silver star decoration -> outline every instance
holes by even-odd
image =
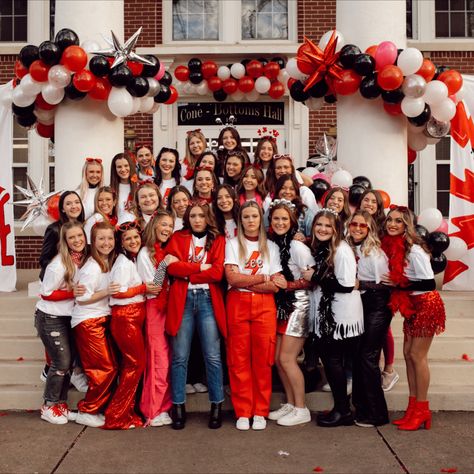
[[[59,193],[58,191],[52,192],[45,194],[43,187],[43,179],[41,179],[39,186],[36,186],[32,179],[27,175],[28,184],[30,189],[26,189],[20,186],[16,185],[15,186],[27,199],[19,201],[13,202],[13,204],[27,208],[25,212],[20,219],[24,219],[24,223],[22,227],[22,231],[31,224],[38,218],[41,216],[48,218],[47,205],[48,200],[53,196]]]
[[[108,49],[91,52],[92,54],[115,58],[111,68],[117,67],[119,65],[128,61],[133,61],[152,66],[154,65],[154,63],[139,55],[134,52],[133,51],[140,35],[142,30],[141,26],[122,46],[112,30],[111,33],[112,41],[106,39],[107,43],[112,47]]]
[[[337,151],[337,140],[330,136],[328,136],[324,133],[322,137],[317,140],[315,147],[316,152],[319,157],[313,158],[308,159],[308,161],[316,164],[316,168],[321,171],[327,167],[326,170],[331,169],[334,164],[334,159],[336,155]]]

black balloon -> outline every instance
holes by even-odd
[[[111,66],[108,60],[103,56],[95,56],[90,59],[89,64],[89,69],[95,76],[100,77],[104,77],[110,72]]]
[[[317,98],[324,97],[324,95],[328,92],[329,88],[329,87],[324,79],[322,79],[318,82],[308,90],[309,94],[313,97]]]
[[[202,63],[200,59],[198,58],[191,58],[188,62],[188,67],[191,73],[192,72],[200,72],[201,70]]]
[[[442,65],[436,67],[436,71],[434,76],[432,80],[436,80],[440,74],[450,69],[448,66]]]
[[[131,82],[133,78],[133,75],[130,69],[125,64],[121,64],[113,69],[112,68],[108,75],[110,83],[114,86],[119,87],[124,86],[128,86]]]
[[[373,74],[363,78],[359,87],[360,94],[365,98],[370,99],[375,99],[379,97],[382,91],[382,89],[378,86],[375,74]]]
[[[337,102],[337,98],[336,95],[332,94],[328,95],[327,94],[324,98],[324,101],[329,104],[332,104]]]
[[[15,115],[19,117],[23,117],[29,115],[33,113],[35,107],[34,103],[28,106],[24,107],[20,107],[13,103],[12,104],[12,110]]]
[[[33,45],[26,45],[20,50],[19,57],[21,63],[27,68],[36,60],[39,59],[39,49],[37,46]]]
[[[247,58],[245,59],[243,59],[240,63],[246,67],[247,65],[251,60]],[[228,66],[230,70],[231,65],[228,65]]]
[[[190,72],[189,77],[190,82],[194,84],[198,84],[202,82],[203,78],[202,72],[198,71],[192,71],[194,72]]]
[[[77,89],[76,88],[73,84],[73,82],[71,79],[71,83],[64,89],[65,91],[65,96],[69,99],[74,101],[78,101],[84,98],[87,94],[86,92],[82,92]]]
[[[39,49],[39,56],[42,61],[46,64],[50,66],[54,65],[59,63],[61,56],[61,51],[55,43],[51,41],[45,41],[40,44]]]
[[[368,54],[363,53],[357,56],[354,61],[353,68],[357,74],[362,76],[366,76],[374,73],[375,69],[375,59]]]
[[[352,206],[357,207],[360,203],[361,198],[366,189],[364,186],[358,184],[354,184],[350,186],[349,191],[349,202]]]
[[[281,57],[274,57],[270,60],[273,62],[276,62],[280,67],[281,69],[285,68],[285,62],[283,58]]]
[[[421,114],[415,117],[408,117],[408,121],[412,124],[418,127],[425,125],[429,120],[431,116],[431,110],[429,105],[425,103],[425,108]]]
[[[302,102],[308,99],[309,97],[309,92],[305,92],[304,89],[305,85],[300,81],[295,81],[292,85],[290,89],[290,94],[293,99],[298,102]]]
[[[56,44],[62,52],[68,47],[72,45],[79,45],[79,38],[77,34],[72,30],[65,28],[59,31],[56,35],[54,40]]]
[[[355,60],[357,56],[361,54],[361,49],[357,46],[352,44],[348,44],[343,46],[340,52],[339,60],[345,68],[352,68]]]
[[[161,84],[160,89],[157,95],[154,96],[154,101],[158,103],[163,103],[167,101],[170,97],[171,95],[171,91],[169,87],[165,85]]]
[[[331,187],[329,183],[325,180],[321,178],[317,178],[313,180],[313,183],[310,187],[311,191],[312,191],[317,201],[321,201],[322,197],[330,188]]]
[[[366,189],[372,189],[372,184],[370,180],[367,177],[363,176],[358,176],[354,178],[353,179],[353,185],[357,184],[358,185],[362,186]]]
[[[162,78],[159,80],[160,84],[170,86],[172,82],[172,78],[171,74],[167,71],[166,70]]]
[[[160,62],[156,56],[152,55],[144,55],[143,57],[149,61],[153,63],[153,65],[144,64],[141,76],[146,77],[154,77],[158,72],[160,68]]]
[[[261,57],[257,59],[259,60],[258,61],[264,66],[269,62],[266,58]]]
[[[30,127],[35,123],[37,119],[35,115],[31,112],[30,114],[22,116],[16,116],[16,120],[19,125],[23,127]]]
[[[446,269],[447,263],[447,259],[445,255],[443,254],[439,254],[441,255],[432,256],[430,261],[433,272],[436,274],[440,273]]]
[[[219,102],[225,101],[227,97],[227,93],[222,89],[220,89],[218,90],[213,92],[214,99]]]
[[[128,83],[127,89],[130,94],[135,97],[143,97],[148,93],[149,89],[149,82],[144,78],[139,76],[137,77],[133,77],[129,84]]]
[[[444,252],[449,246],[450,240],[448,235],[442,232],[438,231],[434,231],[428,235],[427,242],[431,249],[433,254],[440,254]]]
[[[382,98],[385,102],[389,103],[394,104],[400,103],[403,100],[404,96],[403,92],[402,92],[401,88],[400,88],[390,91],[382,90]]]
[[[426,241],[429,235],[429,231],[423,226],[418,224],[419,225],[415,225],[415,229],[417,233],[422,239]]]

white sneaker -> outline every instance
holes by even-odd
[[[150,422],[150,426],[154,427],[158,427],[166,425],[170,425],[172,424],[172,420],[168,413],[167,412],[163,412],[158,415]]]
[[[63,413],[64,417],[65,415],[67,419],[69,421],[75,421],[77,417],[77,412],[71,411],[68,406],[66,402],[65,402],[58,404],[59,407]]]
[[[64,424],[68,423],[68,419],[64,414],[59,405],[59,404],[48,406],[44,404],[41,408],[41,419],[53,424]]]
[[[208,388],[205,384],[199,383],[197,383],[193,385],[194,388],[197,393],[206,393],[208,392]]]
[[[307,407],[301,408],[295,407],[291,412],[277,420],[277,424],[284,426],[294,426],[300,424],[307,423],[311,421],[311,413]]]
[[[86,393],[88,389],[88,383],[87,378],[83,372],[79,372],[81,373],[72,373],[70,380],[70,382],[79,392]]]
[[[271,420],[275,421],[292,412],[295,407],[292,404],[288,403],[284,403],[286,404],[281,404],[280,408],[274,411],[271,411],[268,416],[268,419]]]
[[[348,378],[347,381],[347,395],[353,394],[352,393],[352,378]]]
[[[331,389],[329,383],[327,383],[325,384],[321,387],[321,389],[324,393],[325,392],[331,392]]]
[[[196,390],[192,384],[186,384],[185,387],[185,393],[188,394],[195,394],[196,392]]]
[[[77,415],[75,422],[79,424],[85,425],[91,427],[98,427],[96,428],[103,426],[105,423],[105,419],[98,415],[80,412],[78,412]]]
[[[238,430],[245,431],[250,429],[250,427],[249,418],[241,417],[237,419],[236,426],[236,427]]]
[[[400,377],[398,373],[394,370],[391,373],[383,371],[381,376],[382,380],[382,388],[384,392],[390,391],[398,381]]]
[[[266,421],[265,417],[255,415],[253,418],[252,429],[255,430],[264,430],[266,427],[267,422]]]

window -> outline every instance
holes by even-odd
[[[412,39],[413,37],[413,5],[412,0],[406,0],[406,32],[407,38]]]
[[[461,38],[472,37],[474,32],[474,0],[435,0],[435,29],[437,38]]]
[[[242,0],[241,23],[241,29],[242,39],[249,40],[258,39],[256,40],[277,39],[288,39],[288,0]]]
[[[5,42],[27,42],[27,0],[0,0],[0,41]]]
[[[27,189],[28,188],[26,174],[27,174],[28,160],[28,133],[26,129],[18,125],[14,119],[13,124],[13,183]],[[14,218],[19,219],[25,211],[26,207],[14,206]],[[26,199],[24,195],[14,187],[14,201]]]
[[[442,138],[436,146],[436,197],[437,207],[442,213],[445,218],[449,215],[450,181],[450,137],[448,136]]]
[[[219,40],[219,31],[218,24],[219,20],[218,7],[218,0],[173,0],[172,18],[173,20],[173,41],[194,40]]]

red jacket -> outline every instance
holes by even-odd
[[[225,241],[224,236],[218,236],[207,253],[205,263],[212,264],[211,269],[200,271],[200,263],[188,262],[189,251],[192,236],[189,230],[182,230],[174,233],[166,249],[167,253],[176,256],[180,261],[168,265],[168,275],[175,277],[170,288],[168,302],[168,309],[165,328],[168,334],[174,337],[178,333],[182,320],[187,295],[188,283],[197,284],[208,283],[214,314],[218,327],[222,335],[226,338],[227,332],[225,308],[221,283],[224,271]]]

